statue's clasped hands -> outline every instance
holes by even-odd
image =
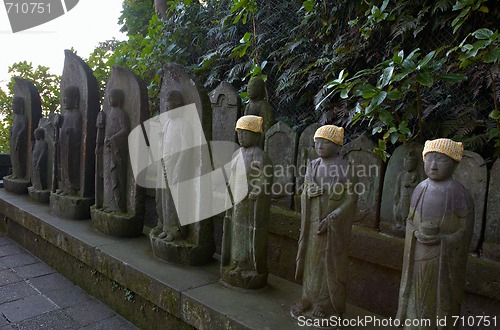
[[[308,197],[311,198],[319,196],[323,194],[323,188],[315,184],[308,186],[306,192]]]

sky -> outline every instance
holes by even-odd
[[[122,0],[80,0],[76,6],[65,14],[51,21],[30,29],[16,33],[12,32],[5,6],[0,3],[0,88],[6,91],[5,86],[10,77],[7,71],[9,66],[16,62],[25,61],[32,62],[34,67],[41,65],[49,67],[51,73],[61,75],[64,63],[64,50],[73,47],[80,57],[87,57],[100,42],[115,38],[121,40],[126,40],[126,34],[119,32],[121,26],[117,23],[122,9]]]

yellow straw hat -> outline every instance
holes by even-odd
[[[316,130],[316,131],[314,135],[314,140],[317,138],[323,138],[328,140],[336,144],[341,146],[343,145],[344,129],[345,128],[334,126],[336,125],[325,125],[320,127]]]
[[[247,115],[239,118],[236,124],[236,126],[235,130],[247,130],[258,133],[262,133],[262,130],[263,118],[259,116],[251,115]]]
[[[430,140],[426,141],[425,144],[422,155],[425,162],[425,157],[427,153],[432,152],[436,152],[444,154],[448,156],[458,162],[460,162],[462,158],[463,150],[463,144],[460,142],[456,142],[450,139],[440,138],[441,139]]]

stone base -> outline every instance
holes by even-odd
[[[61,217],[69,219],[77,220],[90,219],[90,208],[94,203],[94,197],[88,198],[76,196],[64,195],[60,195],[56,193],[50,193],[50,209],[52,214]]]
[[[267,285],[267,281],[268,273],[264,273],[260,274],[254,270],[248,271],[235,271],[228,267],[222,267],[221,282],[224,285],[228,284],[229,286],[246,289],[250,289],[252,290],[262,288]]]
[[[124,213],[109,212],[105,212],[92,206],[90,211],[91,213],[92,225],[99,231],[107,235],[118,237],[135,237],[142,234],[143,226],[143,219],[136,216]]]
[[[49,204],[50,200],[50,190],[37,190],[32,186],[28,188],[28,193],[31,198],[36,201],[40,203]]]
[[[158,234],[153,228],[149,235],[150,240],[154,256],[159,259],[171,263],[194,266],[201,266],[213,260],[213,255],[215,251],[215,245],[195,245],[186,241],[182,241],[168,242],[163,239],[158,239]]]
[[[500,244],[484,241],[482,247],[482,251],[485,258],[498,262],[500,262]]]
[[[404,227],[400,228],[401,227],[397,227],[393,224],[385,223],[380,223],[380,231],[383,233],[396,237],[403,238],[405,237],[406,231]]]
[[[30,180],[22,179],[11,179],[10,176],[4,176],[3,178],[4,186],[5,190],[9,192],[21,195],[23,194],[27,194],[28,192],[28,188],[31,184]]]

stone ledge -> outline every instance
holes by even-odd
[[[135,238],[122,239],[105,236],[92,228],[91,221],[69,220],[56,217],[49,214],[49,206],[34,203],[26,196],[18,196],[10,194],[0,189],[0,213],[4,219],[0,224],[0,230],[19,242],[59,271],[80,285],[102,298],[114,309],[121,312],[133,322],[139,324],[144,328],[162,328],[158,324],[158,320],[139,320],[127,314],[130,308],[138,310],[137,305],[127,307],[121,306],[128,302],[123,298],[119,303],[115,297],[107,299],[106,295],[113,295],[114,287],[121,286],[130,300],[142,302],[141,311],[145,315],[144,306],[152,306],[166,312],[164,317],[166,324],[176,324],[176,328],[182,326],[199,328],[262,329],[299,329],[297,322],[289,316],[289,305],[301,296],[301,286],[271,275],[267,287],[256,292],[242,292],[228,289],[219,284],[219,266],[216,260],[207,266],[199,267],[184,267],[165,263],[154,258],[151,251],[149,241],[145,235]],[[355,317],[359,315],[359,309],[348,307],[348,317]],[[88,280],[95,277],[95,289]],[[108,283],[103,290],[103,283]]]

